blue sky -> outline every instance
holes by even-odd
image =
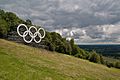
[[[54,31],[60,33],[63,37],[67,37],[69,36],[75,38],[76,43],[120,43],[120,0],[0,0],[0,8],[6,10],[6,11],[10,11],[16,13],[20,18],[24,19],[28,19],[32,20],[33,23],[37,25],[42,25],[46,30],[50,31]]]

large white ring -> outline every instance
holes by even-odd
[[[33,37],[31,37],[31,39],[29,41],[24,38],[28,35],[24,36],[23,36],[23,40],[27,43],[31,43],[33,39]],[[26,31],[22,34],[25,35],[25,33],[29,34],[27,33],[33,33],[29,31]]]
[[[23,37],[23,40],[27,43],[31,43],[34,39],[34,42],[39,43],[41,42],[42,38],[46,37],[45,36],[45,30],[43,28],[39,28],[38,31],[36,27],[32,26],[28,28],[25,24],[20,24],[17,28],[17,32],[19,36]],[[21,27],[21,26],[26,28],[26,31],[22,34],[24,35],[20,34],[19,28]],[[26,40],[25,37],[28,35],[28,33],[31,38],[30,40]],[[36,32],[34,33],[31,32],[32,27],[34,29],[35,29]],[[43,32],[43,36],[41,35],[40,30],[44,31]],[[40,38],[38,41],[35,39],[37,36]]]
[[[20,24],[17,28],[17,32],[19,35],[20,36],[22,37],[27,35],[28,34],[25,35],[21,35],[19,31],[19,29],[22,25],[23,26],[27,29],[25,30],[28,31],[28,27],[24,24]],[[24,33],[23,32],[23,34],[24,34]]]
[[[37,32],[36,32],[34,36],[37,36],[37,34],[40,38],[38,41],[34,38],[34,40],[36,43],[40,43],[42,38],[41,38],[41,34]]]
[[[45,30],[43,28],[39,28],[38,30],[38,34],[40,30],[43,30],[43,37],[42,35],[39,37],[44,38],[45,36]]]

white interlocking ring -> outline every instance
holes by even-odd
[[[30,43],[34,40],[34,42],[38,43],[42,42],[41,41],[45,36],[45,30],[43,28],[39,28],[37,31],[37,28],[33,26],[29,27],[29,30],[28,27],[24,24],[20,24],[19,26],[18,24],[17,31],[17,32],[20,37],[23,37],[23,39],[26,43]],[[25,27],[26,29],[27,30],[22,33],[24,34],[20,34],[20,29],[19,31],[20,27]],[[24,38],[28,35],[28,33],[31,38],[30,40],[26,40],[26,38]],[[32,34],[31,29],[35,29],[35,32],[33,33]],[[44,31],[43,32],[43,36],[41,35],[40,30]],[[39,40],[34,39],[37,37],[38,35],[39,39]]]

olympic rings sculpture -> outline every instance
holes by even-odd
[[[27,43],[31,43],[34,39],[34,42],[38,43],[42,42],[41,41],[45,36],[45,30],[43,28],[39,28],[38,31],[36,27],[32,26],[28,28],[25,24],[20,24],[19,26],[18,24],[17,31],[17,32],[20,37],[23,37],[23,40]],[[20,34],[20,29],[19,31],[20,27],[25,27],[26,29],[25,33],[24,31],[23,34]],[[30,40],[26,40],[25,37],[28,35],[28,33],[31,38]],[[31,32],[31,29],[35,29],[36,32],[34,33]],[[43,36],[41,35],[40,30],[44,31],[43,32]],[[38,41],[35,39],[37,36],[40,38]]]

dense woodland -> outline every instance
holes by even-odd
[[[22,23],[23,24],[27,24],[25,25],[29,26],[33,25],[31,21],[29,19],[25,21],[21,19],[13,13],[11,12],[5,12],[4,10],[0,10],[0,38],[5,38],[3,39],[11,40],[22,43],[23,44],[35,47],[42,48],[52,51],[54,51],[65,54],[73,56],[84,59],[88,60],[92,62],[101,64],[106,65],[109,67],[113,67],[120,68],[120,62],[111,62],[104,59],[102,55],[96,53],[96,51],[91,51],[89,52],[84,50],[80,48],[76,45],[74,43],[74,39],[69,40],[71,41],[66,40],[66,38],[62,38],[60,35],[60,34],[54,32],[50,32],[46,31],[46,35],[45,37],[40,44],[36,44],[33,42],[29,44],[25,43],[18,35],[16,31],[17,26]],[[34,26],[39,27],[39,26],[34,25]]]
[[[120,45],[118,44],[103,44],[101,45],[97,44],[95,45],[78,45],[79,47],[85,50],[90,51],[94,50],[98,53],[103,55],[104,56],[109,57],[120,60]]]

